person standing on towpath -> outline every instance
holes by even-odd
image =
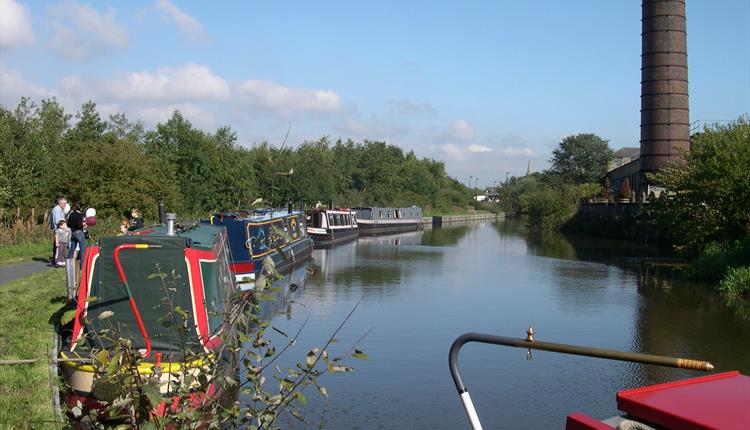
[[[80,203],[75,201],[71,212],[68,217],[68,226],[71,230],[71,240],[70,247],[67,258],[69,259],[75,257],[76,244],[79,246],[79,268],[82,269],[84,260],[85,248],[84,216],[80,211]]]
[[[52,248],[52,253],[51,264],[55,266],[55,259],[57,252],[57,244],[54,232],[58,227],[60,221],[65,219],[65,208],[67,204],[66,198],[60,197],[57,201],[57,205],[53,207],[51,211],[50,222],[50,229],[53,233]]]

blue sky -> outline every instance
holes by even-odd
[[[173,2],[169,0],[110,2],[0,0],[0,103],[10,108],[24,95],[38,99],[55,96],[71,111],[87,99],[95,100],[104,114],[121,112],[150,126],[166,119],[178,108],[197,126],[209,131],[226,124],[236,130],[242,146],[265,140],[279,144],[291,122],[290,144],[320,137],[384,140],[426,157],[444,160],[449,174],[466,182],[471,174],[484,186],[505,179],[505,173],[523,174],[529,161],[535,171],[546,167],[552,149],[566,135],[590,131],[610,140],[611,147],[639,146],[640,2],[591,0],[518,2],[391,2]],[[734,119],[750,111],[750,3],[746,0],[687,0],[687,12],[691,121]]]

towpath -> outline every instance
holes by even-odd
[[[3,285],[13,280],[22,278],[32,274],[53,269],[47,261],[35,260],[23,263],[0,266],[0,285]]]

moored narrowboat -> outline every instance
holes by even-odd
[[[283,273],[309,258],[312,250],[312,242],[307,233],[305,212],[290,210],[257,209],[253,211],[238,210],[214,213],[208,220],[201,220],[201,222],[214,225],[224,226],[227,230],[231,255],[230,269],[239,285],[240,289],[253,289],[253,282],[263,269],[263,262],[267,257],[272,259],[278,272]]]
[[[81,418],[93,411],[102,411],[118,397],[122,388],[112,381],[112,375],[101,373],[102,353],[107,350],[105,357],[120,350],[118,339],[127,340],[140,357],[130,369],[143,377],[158,376],[160,393],[170,402],[169,407],[163,402],[151,412],[160,415],[181,401],[189,405],[218,399],[225,394],[211,381],[212,375],[232,373],[237,369],[233,349],[224,347],[236,339],[235,329],[228,319],[228,305],[238,289],[229,270],[229,254],[227,233],[223,227],[196,223],[175,227],[172,216],[167,225],[143,228],[130,235],[101,238],[97,244],[87,248],[75,305],[75,315],[72,322],[57,330],[58,363],[64,382],[61,399],[71,417]],[[201,377],[207,384],[190,383],[184,387],[187,375],[196,380]]]
[[[345,208],[337,209],[318,209],[313,211],[307,212],[307,231],[312,240],[316,248],[333,245],[356,239],[359,235],[359,230],[357,222],[356,214],[353,210]]]
[[[390,234],[411,231],[416,231],[422,227],[422,211],[420,207],[414,206],[401,208],[379,207],[359,207],[351,209],[355,212],[359,229],[360,235],[365,236],[369,235]]]

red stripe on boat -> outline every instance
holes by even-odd
[[[253,262],[247,262],[245,263],[231,263],[230,266],[230,270],[234,273],[251,273],[255,271],[255,266]]]
[[[77,303],[76,317],[74,320],[73,331],[71,337],[71,342],[70,349],[72,352],[74,343],[80,338],[83,328],[82,321],[86,311],[86,306],[89,292],[88,288],[90,281],[90,276],[91,266],[94,259],[99,253],[99,246],[90,246],[85,254],[85,258],[83,267],[81,271],[82,275],[79,285]]]
[[[192,295],[194,312],[200,338],[203,345],[207,342],[209,334],[202,274],[200,264],[200,259],[215,259],[216,255],[208,251],[203,251],[187,248],[185,254],[190,266],[190,274],[191,278],[190,283],[192,290]]]

